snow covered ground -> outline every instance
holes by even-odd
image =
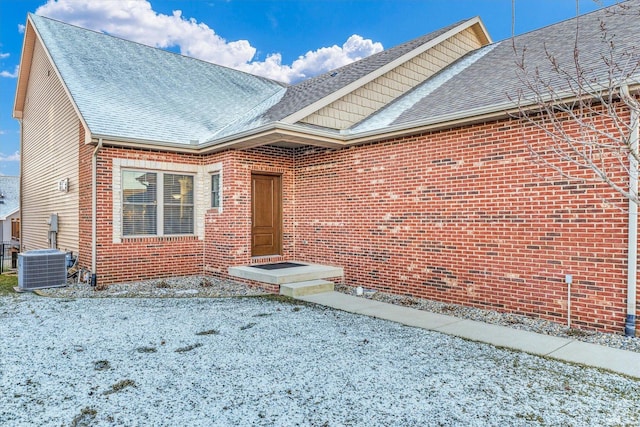
[[[352,426],[499,426],[538,425],[587,426],[640,425],[640,382],[591,368],[575,366],[384,321],[323,308],[260,298],[120,298],[54,299],[27,294],[0,298],[0,425],[5,426]]]

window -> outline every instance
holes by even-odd
[[[193,176],[183,175],[164,174],[164,234],[193,234],[194,219],[193,182]]]
[[[123,183],[123,235],[155,235],[157,232],[157,173],[145,172],[123,171],[122,177]]]
[[[220,207],[220,174],[213,174],[211,177],[211,207]]]
[[[123,236],[190,234],[194,234],[194,221],[193,176],[159,172],[131,171],[122,171],[123,223],[122,221]]]

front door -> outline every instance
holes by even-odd
[[[252,174],[252,243],[251,252],[252,256],[277,255],[281,255],[281,244],[282,212],[281,177],[276,175]]]

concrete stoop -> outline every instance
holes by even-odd
[[[304,263],[296,261],[291,261],[301,266],[269,270],[261,269],[254,266],[242,266],[230,267],[228,271],[231,276],[260,283],[278,285],[280,290],[280,294],[291,297],[298,297],[315,294],[334,291],[334,282],[325,279],[342,280],[344,273],[341,267]]]
[[[280,294],[286,296],[295,298],[298,297],[305,296],[334,291],[334,283],[329,281],[319,279],[317,280],[312,280],[300,282],[290,283],[280,285]]]

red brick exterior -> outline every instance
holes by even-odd
[[[294,232],[295,204],[293,164],[294,152],[283,148],[264,147],[246,151],[229,151],[219,154],[209,156],[204,160],[208,164],[221,162],[223,174],[222,183],[222,213],[213,208],[207,213],[205,221],[206,232],[205,257],[206,270],[211,273],[225,275],[228,267],[235,265],[247,265],[253,262],[274,262],[295,258],[295,237]],[[262,172],[280,174],[282,178],[283,232],[282,256],[251,260],[251,172]]]
[[[97,267],[97,284],[101,286],[116,282],[133,281],[181,275],[201,274],[203,270],[203,241],[194,236],[176,236],[133,238],[123,238],[121,243],[113,243],[113,197],[111,189],[113,180],[113,159],[131,159],[192,164],[199,164],[202,160],[200,156],[141,150],[132,150],[109,147],[104,147],[98,152],[97,173]],[[82,259],[90,258],[90,251],[88,256]]]
[[[540,131],[508,119],[341,149],[263,147],[245,151],[231,151],[201,156],[104,147],[100,152],[98,166],[98,281],[103,283],[202,273],[225,276],[228,267],[266,261],[252,259],[250,252],[251,172],[281,173],[283,192],[283,255],[267,261],[288,260],[308,261],[345,267],[345,284],[466,305],[536,316],[566,323],[567,301],[565,274],[572,274],[572,324],[581,328],[620,332],[625,327],[626,285],[627,213],[623,210],[626,202],[605,185],[582,184],[561,179],[545,180],[540,175],[551,176],[549,170],[533,163],[524,139],[537,146],[549,145]],[[134,238],[112,243],[112,162],[113,158],[132,158],[203,165],[222,164],[222,210],[210,209],[206,212],[204,241],[196,237]],[[86,201],[81,203],[81,246],[84,251],[90,238]],[[90,176],[90,153],[82,148],[80,158],[81,177]],[[83,261],[91,257],[82,253]]]
[[[622,210],[623,200],[604,185],[581,185],[561,179],[546,181],[538,176],[549,172],[533,164],[528,149],[522,141],[526,137],[535,144],[542,143],[541,132],[530,127],[524,131],[515,122],[504,121],[427,134],[337,151],[307,149],[296,158],[297,244],[297,259],[344,266],[346,284],[465,305],[530,315],[565,322],[567,311],[567,286],[564,282],[565,274],[572,274],[572,326],[620,332],[624,328],[626,289],[627,214]]]

